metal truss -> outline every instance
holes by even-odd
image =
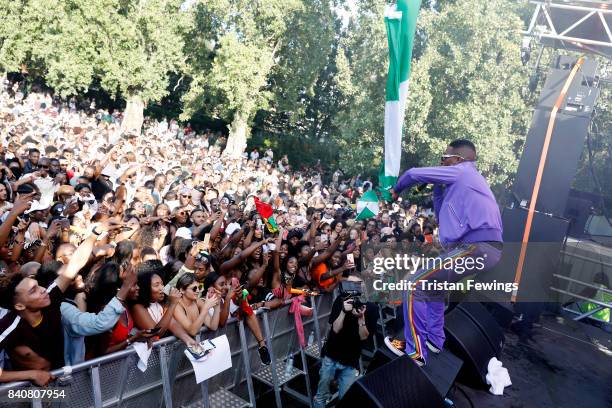
[[[522,32],[525,36],[537,39],[542,45],[553,46],[559,48],[572,48],[604,55],[608,57],[612,56],[612,1],[531,1],[536,7],[527,30]]]

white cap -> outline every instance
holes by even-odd
[[[225,231],[228,235],[232,235],[235,231],[241,229],[240,224],[233,222],[234,223],[230,223],[226,228]]]
[[[45,200],[41,199],[41,201],[35,200],[34,199],[30,208],[24,213],[28,214],[35,211],[44,210],[50,208],[51,203]]]
[[[176,237],[180,237],[186,239],[192,239],[192,234],[189,228],[183,227],[179,227],[181,228],[178,228],[175,235]]]

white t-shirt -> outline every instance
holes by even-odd
[[[156,303],[151,303],[149,307],[147,309],[151,317],[157,325],[162,318],[164,314],[164,312],[163,308],[159,303],[155,302]]]

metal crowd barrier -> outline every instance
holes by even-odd
[[[261,362],[257,350],[257,341],[243,322],[232,317],[223,328],[213,331],[201,330],[200,339],[213,338],[226,333],[229,340],[233,367],[200,384],[196,384],[191,364],[184,355],[185,344],[173,337],[168,337],[154,343],[147,370],[143,373],[137,367],[138,356],[132,347],[121,351],[83,362],[74,366],[55,370],[51,373],[58,378],[48,387],[61,387],[65,392],[65,398],[55,401],[8,402],[7,396],[10,390],[34,387],[28,382],[17,382],[0,385],[0,407],[100,408],[115,407],[127,408],[158,407],[172,408],[177,407],[256,407],[254,379],[273,389],[277,406],[281,407],[280,390],[290,393],[310,406],[312,399],[308,385],[308,396],[301,395],[285,385],[291,379],[303,374],[309,382],[305,353],[317,358],[329,326],[328,321],[333,301],[331,293],[311,298],[314,316],[302,319],[306,339],[312,331],[316,340],[303,351],[299,345],[293,315],[288,313],[288,305],[271,311],[257,310],[261,329],[266,338],[272,361],[271,366],[264,366]],[[287,355],[301,355],[303,371],[293,367],[289,376],[285,366]]]

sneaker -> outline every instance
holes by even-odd
[[[411,357],[414,362],[420,367],[422,367],[426,365],[426,363],[425,359],[421,356],[413,356],[415,357]]]
[[[433,353],[435,354],[439,354],[442,350],[438,347],[428,340],[426,340],[426,345],[429,350]]]
[[[270,365],[271,361],[270,355],[268,350],[266,346],[264,345],[258,349],[259,355],[261,360],[264,365]]]
[[[397,339],[393,339],[390,337],[385,337],[384,341],[386,346],[388,347],[390,351],[391,351],[398,356],[402,356],[405,355],[405,341],[404,341]]]

